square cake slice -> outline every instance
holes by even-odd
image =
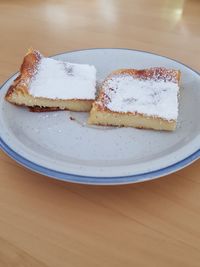
[[[108,76],[103,83],[100,89],[99,95],[97,99],[93,104],[90,114],[89,120],[89,124],[119,126],[154,129],[157,130],[166,130],[171,131],[175,130],[178,114],[178,97],[179,89],[180,71],[176,70],[157,67],[143,70],[127,69],[123,69],[115,71]]]
[[[76,111],[90,111],[92,104],[95,99],[96,91],[96,70],[94,66],[85,64],[78,64],[60,61],[42,56],[37,50],[30,49],[24,58],[19,75],[10,87],[5,97],[6,100],[17,105],[29,106],[32,111],[46,111],[62,109]]]

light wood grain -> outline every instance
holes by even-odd
[[[200,160],[176,173],[154,181],[133,185],[113,187],[103,187],[78,185],[56,181],[34,173],[21,167],[2,152],[0,154],[0,266],[68,267],[91,266],[182,266],[200,266]],[[0,29],[1,37],[0,84],[16,71],[27,48],[32,46],[41,50],[44,54],[49,55],[70,50],[94,47],[125,47],[156,52],[177,59],[200,71],[200,2],[193,0],[188,1],[180,0],[133,0],[108,0],[50,1],[0,0]]]

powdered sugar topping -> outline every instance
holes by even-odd
[[[41,97],[53,99],[95,99],[96,85],[96,71],[95,67],[91,65],[70,63],[56,60],[49,58],[42,57],[37,66],[36,71],[31,80],[29,88],[29,93],[35,97]]]
[[[104,83],[103,87],[105,94],[105,106],[112,111],[119,112],[135,112],[149,116],[154,116],[162,118],[168,120],[176,120],[178,115],[178,89],[179,91],[178,83],[172,81],[160,79],[138,79],[133,77],[129,75],[118,75],[120,76],[115,76],[109,79]]]

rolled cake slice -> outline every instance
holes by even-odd
[[[29,107],[33,111],[46,111],[63,109],[75,111],[89,111],[95,98],[96,90],[96,70],[94,66],[85,64],[78,64],[60,61],[42,56],[37,50],[30,49],[24,58],[19,75],[10,87],[5,97],[7,101],[17,105],[23,105]]]
[[[108,76],[103,83],[98,98],[94,103],[90,112],[89,124],[119,126],[154,129],[157,130],[166,130],[171,131],[175,130],[178,114],[178,97],[179,89],[180,71],[171,69],[161,68],[151,68],[149,69],[140,70],[130,69],[123,69],[115,71]]]

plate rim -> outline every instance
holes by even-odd
[[[135,183],[153,180],[167,175],[175,172],[189,165],[193,162],[200,158],[200,148],[196,151],[190,155],[183,159],[173,164],[166,167],[149,172],[126,176],[110,177],[102,176],[104,177],[89,176],[72,174],[64,172],[60,172],[43,166],[33,162],[22,156],[6,144],[0,136],[0,148],[9,156],[18,163],[24,167],[30,170],[43,175],[59,180],[76,183],[82,184],[101,185],[118,185]],[[62,52],[49,57],[54,57],[65,54],[76,52],[86,51],[91,50],[126,50],[154,55],[164,58],[169,59],[182,65],[186,67],[195,73],[200,77],[200,72],[197,71],[185,64],[179,61],[172,58],[155,53],[147,51],[135,49],[125,48],[89,48],[85,49],[70,50],[66,52]],[[19,72],[16,72],[11,76],[0,86],[0,91],[7,82],[15,76]]]

